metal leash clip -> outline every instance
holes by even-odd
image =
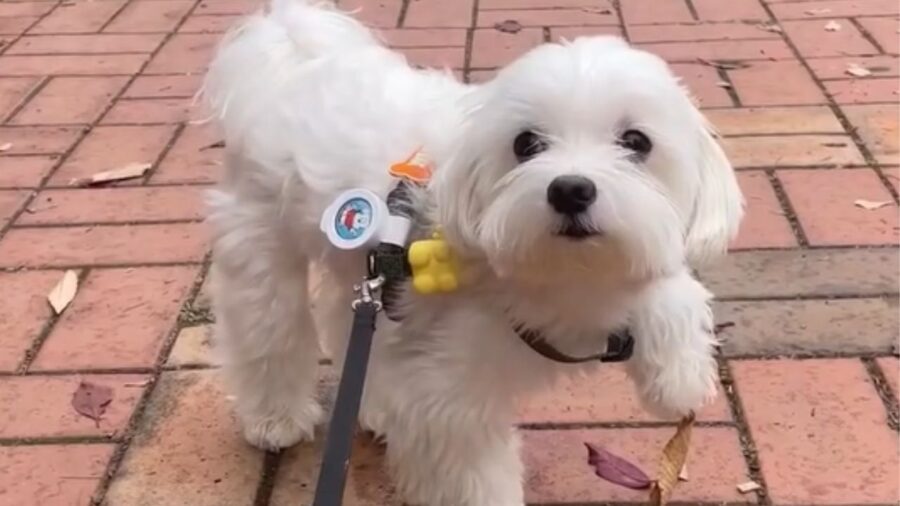
[[[353,286],[354,292],[359,295],[351,304],[352,311],[356,311],[362,303],[373,304],[376,312],[380,312],[383,308],[381,299],[377,296],[386,279],[381,275],[376,276],[364,279],[362,283]]]

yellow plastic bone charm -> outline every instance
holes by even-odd
[[[408,251],[408,259],[412,272],[412,283],[415,290],[419,293],[425,295],[455,291],[458,286],[458,265],[448,245],[439,232],[434,232],[432,239],[416,241],[411,244]]]

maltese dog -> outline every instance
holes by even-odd
[[[447,72],[413,68],[360,23],[331,6],[300,0],[276,0],[268,10],[253,16],[226,37],[212,62],[203,90],[226,139],[226,174],[209,198],[214,236],[212,277],[217,325],[215,338],[246,440],[261,448],[277,450],[311,438],[324,413],[316,396],[320,341],[341,368],[352,320],[353,286],[366,276],[368,251],[337,249],[320,230],[320,218],[338,195],[349,189],[366,189],[384,198],[397,183],[388,168],[418,151],[429,157],[433,176],[409,201],[418,216],[413,232],[420,239],[439,229],[460,265],[459,287],[453,292],[427,296],[401,289],[398,322],[381,318],[375,338],[360,416],[360,425],[385,439],[388,464],[400,495],[407,503],[434,506],[521,506],[525,502],[515,414],[522,398],[551,386],[560,375],[583,374],[603,365],[559,363],[523,336],[538,336],[543,348],[573,358],[603,351],[610,335],[627,328],[633,338],[633,354],[626,365],[644,405],[664,418],[686,415],[707,403],[716,394],[717,368],[710,293],[694,278],[691,266],[725,252],[743,215],[743,200],[732,169],[701,113],[662,60],[615,37],[587,37],[535,47],[480,86],[460,83]]]

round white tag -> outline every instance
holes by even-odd
[[[380,231],[384,226],[389,214],[386,203],[373,192],[363,189],[352,189],[344,192],[326,209],[322,216],[320,227],[333,245],[341,249],[350,250],[366,246],[373,247],[379,242]]]

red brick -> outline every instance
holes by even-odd
[[[845,136],[823,135],[800,135],[784,136],[766,135],[768,136],[734,137],[724,139],[723,143],[733,165],[740,168],[815,166],[830,166],[861,165],[865,162],[852,140]]]
[[[890,54],[896,55],[900,46],[900,36],[897,29],[898,21],[897,17],[874,17],[872,18],[859,18],[858,21],[863,28],[871,35],[884,51]]]
[[[17,211],[20,209],[27,198],[27,193],[23,191],[13,190],[2,190],[0,193],[0,228],[4,227]]]
[[[179,311],[197,276],[198,267],[146,267],[141,268],[93,270],[79,288],[76,298],[63,314],[40,349],[29,371],[68,369],[82,370],[133,367],[151,368],[156,364],[163,344],[175,324]]]
[[[148,377],[144,375],[96,375],[69,374],[49,376],[12,376],[0,377],[0,399],[4,408],[0,413],[0,437],[5,438],[90,437],[116,437],[121,436],[144,390],[141,385]],[[77,413],[71,406],[71,397],[82,381],[113,388],[113,399],[98,423]]]
[[[587,10],[574,8],[576,9],[493,10],[480,12],[478,18],[478,27],[492,27],[496,24],[509,20],[517,21],[523,26],[595,26],[618,25],[618,18],[613,10]]]
[[[0,34],[5,35],[19,35],[23,33],[39,19],[38,17],[17,17],[13,18],[0,18]]]
[[[491,68],[504,66],[530,49],[539,45],[543,42],[543,34],[540,28],[525,28],[514,34],[501,32],[493,29],[479,29],[474,32],[471,66],[475,68]]]
[[[81,129],[72,127],[52,126],[42,126],[38,127],[0,127],[0,142],[12,144],[4,155],[37,154],[60,154],[68,150],[75,142],[81,133]]]
[[[90,33],[100,30],[107,21],[112,18],[119,9],[125,4],[125,0],[103,0],[105,1],[61,3],[57,9],[38,23],[29,33],[34,34]]]
[[[841,170],[829,170],[779,171],[777,177],[781,180],[809,241],[814,245],[873,245],[877,244],[896,245],[900,239],[897,208],[892,204],[877,210],[867,210],[854,205],[854,200],[861,199],[873,201],[891,201],[891,197],[874,172],[868,169],[845,169]]]
[[[353,17],[364,23],[368,26],[378,28],[393,28],[397,26],[402,4],[402,0],[343,0],[341,3],[341,9],[354,13]]]
[[[0,17],[4,18],[11,17],[36,17],[41,16],[47,13],[55,6],[55,2],[40,1],[34,2],[5,2],[0,5]]]
[[[738,173],[738,180],[746,200],[746,215],[740,227],[738,236],[729,247],[733,250],[760,248],[788,248],[797,246],[797,242],[793,234],[791,227],[771,185],[768,180],[766,174],[756,171]]]
[[[706,65],[694,64],[671,64],[671,70],[681,78],[698,105],[702,107],[708,107],[729,106],[734,105],[727,91],[717,84],[721,79],[715,69]]]
[[[523,457],[526,468],[526,498],[527,502],[560,504],[622,502],[644,504],[648,496],[647,491],[630,490],[602,480],[596,476],[592,467],[587,464],[586,442],[601,446],[635,463],[652,475],[657,468],[660,454],[666,442],[675,431],[671,428],[642,428],[634,429],[558,430],[527,431],[523,433],[524,446]],[[679,485],[671,498],[673,502],[746,503],[754,497],[740,496],[734,485],[748,480],[736,430],[728,428],[694,428],[688,463],[690,480]]]
[[[175,126],[102,126],[94,128],[54,175],[51,181],[55,185],[67,186],[74,179],[86,177],[98,172],[114,169],[132,163],[154,163],[171,138],[175,130]]]
[[[39,445],[0,447],[0,469],[5,470],[0,476],[0,500],[7,504],[53,504],[82,505],[89,504],[105,472],[107,464],[113,454],[115,446],[108,444],[76,444],[72,445]]]
[[[38,336],[51,314],[46,296],[63,275],[59,271],[21,271],[10,273],[0,273],[0,297],[4,302],[0,307],[0,371],[13,372],[25,357],[25,353]]]
[[[877,79],[857,79],[834,81],[828,81],[824,83],[828,92],[837,103],[842,104],[877,103],[895,103],[898,99],[898,80],[894,78],[879,78]]]
[[[796,105],[825,103],[824,97],[807,72],[798,61],[767,61],[753,62],[750,68],[729,70],[728,74],[743,105]]]
[[[124,98],[192,98],[200,88],[203,75],[161,75],[159,76],[138,76],[132,83],[123,95]]]
[[[427,29],[404,28],[402,29],[390,29],[382,30],[378,32],[391,47],[397,48],[420,47],[445,47],[449,46],[458,47],[466,46],[466,30],[454,28],[440,29]]]
[[[751,20],[767,20],[770,18],[758,0],[730,0],[726,3],[719,0],[691,0],[700,20],[705,21]]]
[[[726,109],[718,109],[706,111],[705,115],[715,126],[720,135],[729,135],[780,134],[813,133],[844,133],[844,129],[830,108],[826,106],[800,106],[798,107],[770,107]]]
[[[587,376],[563,378],[554,388],[527,400],[519,410],[519,423],[576,423],[617,422],[637,422],[658,421],[658,419],[646,412],[640,404],[631,381],[626,374],[624,367],[608,365]],[[698,419],[704,421],[731,421],[731,415],[724,394],[720,393],[714,404],[703,409],[698,415]]]
[[[692,22],[693,18],[684,0],[629,0],[621,3],[622,15],[625,23],[629,25],[638,24],[661,23]]]
[[[224,33],[237,24],[244,17],[239,15],[194,15],[188,17],[178,30],[179,33]]]
[[[190,120],[193,110],[192,99],[176,98],[153,98],[151,99],[134,99],[118,101],[103,118],[101,124],[145,124],[178,123]]]
[[[27,36],[20,39],[7,50],[6,54],[14,55],[47,54],[51,55],[68,54],[139,53],[148,53],[154,51],[164,39],[164,34],[90,34],[88,35],[53,35]]]
[[[211,371],[164,372],[142,418],[142,422],[123,459],[118,472],[111,482],[104,503],[109,506],[161,505],[221,506],[253,504],[263,467],[263,452],[254,449],[244,442],[219,378]]]
[[[126,84],[128,78],[122,77],[55,77],[9,121],[14,124],[85,124],[94,122]]]
[[[619,26],[608,25],[610,26],[572,26],[550,27],[550,37],[553,42],[572,41],[580,37],[589,37],[601,35],[609,35],[619,37],[623,37],[622,30]]]
[[[257,11],[267,4],[264,0],[202,0],[198,6],[196,13],[209,14],[249,14]],[[355,4],[353,0],[342,0],[340,3],[343,10],[354,10],[359,2],[363,2],[366,0],[356,0]],[[379,4],[384,3],[384,0],[378,0]]]
[[[202,224],[184,223],[186,224],[70,227],[58,228],[12,228],[0,243],[0,265],[5,267],[34,266],[107,265],[111,264],[124,265],[151,263],[201,262],[207,249],[206,229]]]
[[[900,164],[900,121],[900,107],[896,105],[868,104],[870,105],[843,105],[841,109],[878,163],[883,164]]]
[[[787,59],[793,56],[788,46],[782,40],[723,40],[721,41],[678,42],[666,43],[642,43],[635,46],[654,53],[669,61],[695,62],[699,58],[710,60],[747,60],[771,58],[780,59]]]
[[[41,80],[38,78],[30,77],[32,78],[0,78],[0,117],[4,118],[16,107],[21,103],[23,99],[31,93]]]
[[[833,0],[829,1],[776,3],[771,5],[772,12],[778,19],[797,19],[847,17],[867,15],[879,16],[900,13],[900,7],[894,0]]]
[[[424,67],[439,68],[460,68],[464,67],[465,47],[445,47],[443,48],[405,48],[400,51],[407,57],[410,64]]]
[[[862,364],[856,359],[733,362],[733,370],[745,412],[759,455],[771,498],[775,504],[850,504],[891,503],[896,501],[898,486],[897,434],[886,425],[884,410]]]
[[[480,10],[530,9],[539,8],[584,7],[593,10],[611,9],[613,8],[610,2],[606,0],[480,0],[479,5]]]
[[[208,147],[222,140],[211,125],[187,125],[150,178],[151,183],[215,182],[219,180],[219,176],[222,169],[223,150]]]
[[[884,55],[874,56],[851,56],[827,58],[810,58],[807,62],[818,79],[847,79],[851,77],[847,72],[848,66],[853,65],[863,67],[871,72],[872,77],[897,77],[900,73],[900,61],[895,57]]]
[[[144,72],[146,74],[183,74],[202,73],[205,69],[220,38],[217,34],[175,34],[165,45],[150,62]]]
[[[471,25],[472,0],[459,0],[451,3],[445,0],[410,0],[404,23],[405,27],[467,27]]]
[[[816,57],[871,54],[878,52],[863,36],[848,19],[831,20],[840,24],[841,29],[837,31],[828,31],[824,29],[826,22],[822,20],[788,21],[780,23],[786,34],[793,42],[803,57]]]
[[[0,157],[0,187],[10,188],[11,187],[36,187],[55,165],[57,160],[53,157],[43,156],[18,156],[14,157]]]
[[[182,220],[200,220],[204,217],[203,187],[123,187],[62,190],[45,190],[38,194],[29,206],[33,213],[24,213],[17,222],[18,225],[43,224],[68,224],[119,223]]]
[[[175,28],[180,21],[188,12],[193,4],[193,1],[169,0],[162,1],[133,1],[103,30],[106,32],[141,33],[168,32]]]
[[[628,27],[629,40],[634,43],[649,42],[687,42],[715,40],[768,39],[778,39],[779,35],[775,33],[761,29],[757,26],[752,24],[736,22],[723,23],[652,25],[640,25]]]
[[[147,55],[139,54],[110,54],[106,55],[73,55],[7,56],[0,57],[0,75],[11,76],[77,75],[127,75],[137,73],[147,59]]]
[[[894,399],[898,399],[900,396],[900,373],[900,360],[895,357],[881,357],[876,360],[890,387]]]

